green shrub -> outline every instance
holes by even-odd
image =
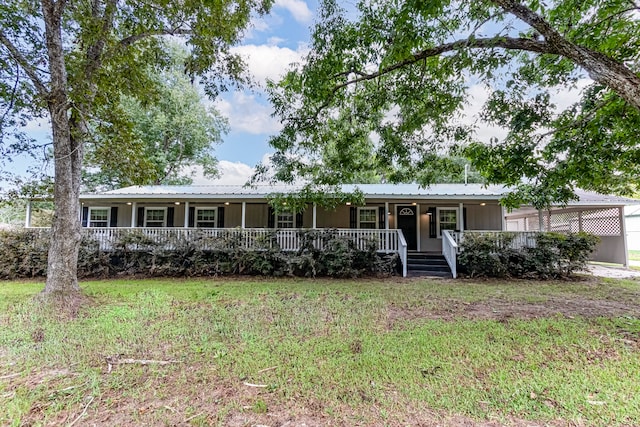
[[[584,268],[599,240],[596,236],[586,233],[572,233],[568,234],[552,233],[537,233],[529,235],[526,247],[516,248],[516,234],[507,232],[498,232],[494,233],[465,233],[458,258],[459,272],[474,277],[480,276],[491,277],[512,277],[550,279],[569,276],[575,272]]]
[[[118,275],[175,277],[237,274],[270,276],[335,277],[359,277],[365,275],[391,275],[398,271],[399,257],[395,254],[379,256],[374,242],[368,242],[366,250],[359,250],[352,240],[339,236],[335,230],[322,231],[316,230],[300,231],[301,247],[296,251],[284,251],[277,245],[275,232],[252,239],[252,249],[245,249],[242,244],[245,238],[253,238],[238,230],[232,230],[215,239],[198,233],[188,239],[179,233],[156,242],[138,229],[124,234],[112,244],[111,250],[102,250],[98,241],[87,236],[83,237],[79,254],[78,267],[78,277],[104,277]],[[0,278],[8,279],[46,276],[49,230],[25,229],[0,232]]]

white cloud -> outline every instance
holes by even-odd
[[[244,132],[257,135],[262,134],[272,134],[277,132],[281,129],[281,125],[279,121],[272,117],[273,110],[271,106],[261,103],[256,96],[242,92],[235,92],[231,95],[231,99],[221,98],[215,101],[214,106],[224,116],[228,118],[231,130],[237,132]]]
[[[244,185],[252,175],[254,171],[252,167],[241,162],[232,162],[224,160],[220,160],[218,164],[218,169],[220,173],[220,177],[215,179],[206,178],[203,175],[202,167],[196,166],[190,168],[190,173],[192,177],[194,185],[212,185],[216,184],[225,185]]]
[[[249,44],[233,48],[234,53],[240,54],[244,59],[250,72],[257,80],[259,84],[264,85],[267,79],[278,81],[289,69],[291,64],[301,62],[303,57],[307,53],[307,48],[302,46],[295,50],[285,47],[281,47],[274,45],[257,45]]]
[[[296,21],[300,23],[308,23],[312,21],[313,15],[307,4],[303,1],[299,0],[276,0],[274,6],[282,8],[288,10]]]

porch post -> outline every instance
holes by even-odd
[[[137,202],[133,202],[131,206],[132,211],[131,212],[131,222],[130,227],[135,229],[137,221],[136,215],[137,217]]]
[[[183,226],[184,228],[188,228],[189,224],[189,201],[185,201],[184,206],[184,222]]]
[[[544,231],[544,227],[543,214],[541,210],[538,210],[539,232],[540,230],[540,232]]]
[[[624,262],[623,266],[629,268],[628,247],[627,242],[626,223],[624,215],[624,207],[619,207],[618,209],[619,211],[620,227],[622,235],[624,251]]]
[[[420,213],[420,204],[416,204],[416,233],[417,247],[417,251],[420,252],[421,250],[421,234]]]
[[[504,206],[501,205],[500,207],[501,211],[501,223],[502,231],[506,231],[507,227],[506,226],[506,221],[505,210]],[[525,223],[526,225],[526,221],[525,219]]]
[[[244,229],[246,228],[246,202],[244,201],[242,202],[241,217],[241,228]]]
[[[466,224],[464,224],[464,209],[462,201],[459,205],[459,229],[461,233],[464,231]]]
[[[312,218],[312,228],[315,229],[317,228],[317,204],[315,203],[313,203]]]
[[[30,198],[28,201],[27,199],[26,211],[25,224],[25,228],[27,228],[31,227],[31,210],[32,206]]]
[[[389,202],[385,202],[385,229],[388,230],[389,228]],[[419,210],[418,213],[419,215]]]

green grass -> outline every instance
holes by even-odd
[[[85,282],[82,287],[94,302],[73,319],[65,319],[38,306],[30,297],[43,288],[41,283],[0,282],[0,408],[0,424],[68,424],[82,415],[81,424],[164,424],[225,425],[241,419],[261,425],[289,419],[327,424],[410,425],[428,417],[494,420],[507,424],[522,420],[600,425],[636,425],[640,423],[640,319],[640,285],[635,281],[517,282],[279,280],[130,280]],[[127,359],[177,361],[167,365],[112,364],[110,372],[107,361]],[[575,313],[556,314],[553,307],[577,306]],[[585,318],[581,308],[586,306],[593,308]],[[511,314],[504,307],[519,307]]]
[[[640,261],[640,250],[628,250],[629,260]]]

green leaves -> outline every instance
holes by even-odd
[[[312,49],[306,61],[269,91],[284,126],[281,134],[270,140],[279,160],[276,177],[291,181],[301,178],[320,183],[354,182],[363,178],[362,170],[372,170],[385,181],[416,181],[426,186],[447,174],[446,155],[451,148],[461,148],[488,182],[513,185],[517,192],[504,202],[510,205],[529,203],[540,206],[569,201],[577,187],[604,192],[626,192],[637,183],[639,155],[633,134],[639,111],[640,79],[630,71],[637,62],[640,29],[633,17],[638,8],[622,0],[606,2],[567,0],[550,3],[533,1],[522,4],[498,1],[464,3],[447,1],[427,2],[393,2],[375,0],[358,2],[355,10],[344,11],[333,1],[324,1],[313,34]],[[600,90],[588,89],[577,95],[573,105],[557,101],[557,93],[583,83],[586,72],[594,78]],[[488,88],[489,98],[475,118],[464,117],[468,105],[473,102],[474,86]],[[476,131],[491,126],[502,128],[501,136],[481,141]]]
[[[183,72],[186,52],[176,45],[169,45],[165,47],[173,56],[170,68],[160,72],[149,70],[144,79],[152,83],[150,92],[155,94],[152,99],[142,100],[129,96],[122,96],[116,105],[109,105],[97,112],[102,120],[96,122],[95,144],[89,146],[87,154],[87,164],[90,168],[85,175],[85,184],[90,188],[113,188],[131,185],[189,183],[191,179],[184,169],[187,166],[200,165],[207,176],[217,176],[216,160],[213,154],[213,146],[221,141],[221,137],[227,127],[226,122],[214,108],[204,106],[202,99],[188,77]],[[127,154],[116,158],[112,155],[114,151]]]

